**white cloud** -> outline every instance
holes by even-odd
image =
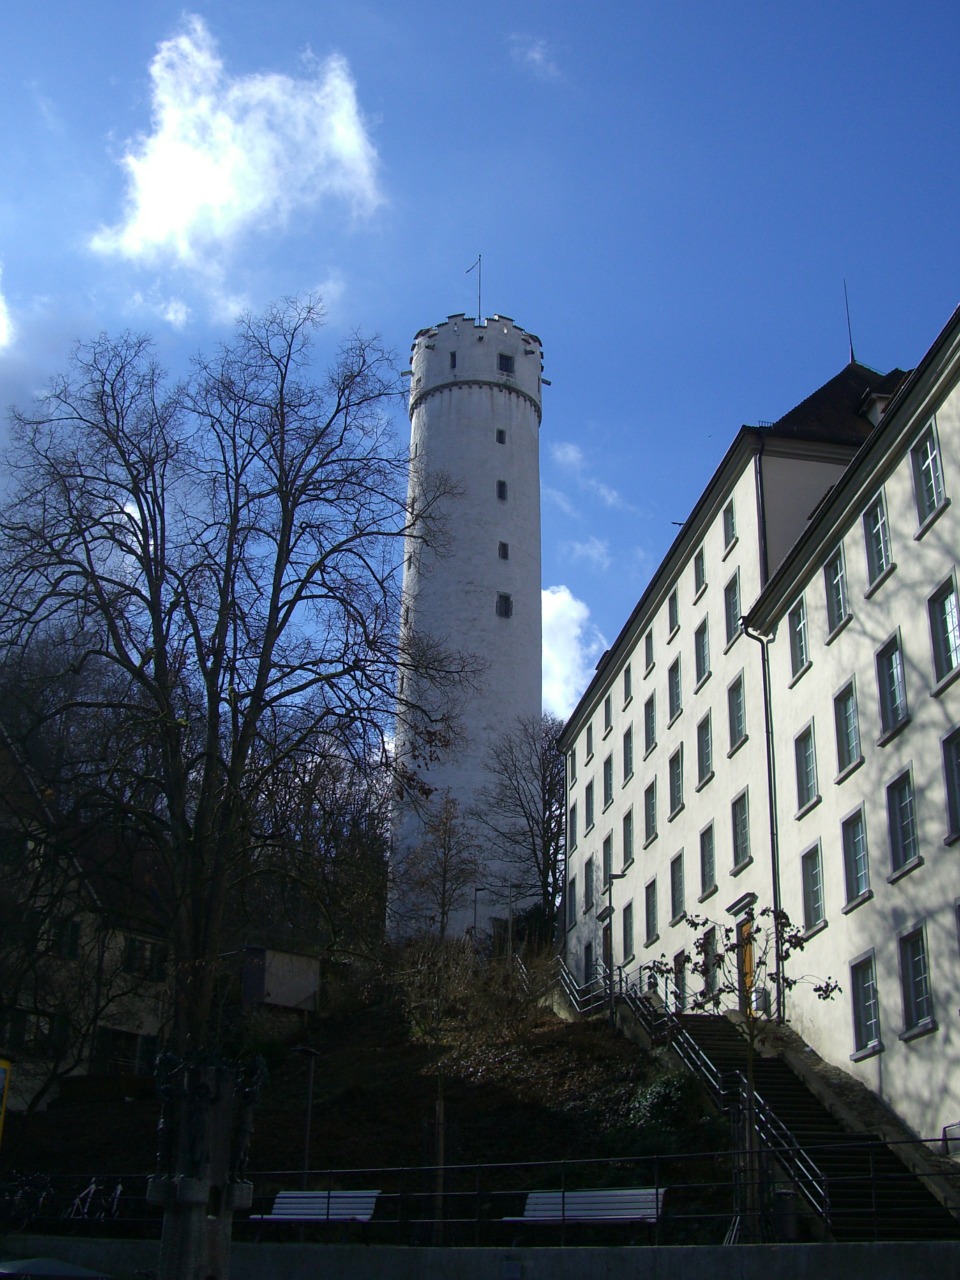
[[[573,596],[569,589],[561,585],[542,590],[543,645],[543,708],[565,719],[570,714],[594,672],[596,663],[607,647],[605,639],[590,619],[590,612],[587,605]]]
[[[560,77],[560,71],[555,61],[552,49],[547,41],[542,38],[515,33],[509,37],[510,54],[515,63],[534,74],[538,78],[544,80],[554,80]]]
[[[210,32],[200,17],[189,16],[181,33],[161,43],[151,65],[153,131],[132,141],[120,161],[128,176],[125,216],[118,225],[101,229],[90,241],[95,250],[136,260],[165,258],[202,274],[211,273],[210,254],[225,249],[244,231],[281,226],[292,212],[333,197],[357,213],[369,213],[382,201],[376,178],[377,154],[364,128],[348,63],[337,54],[316,66],[314,76],[296,79],[280,74],[227,75]]]
[[[584,457],[582,449],[578,445],[568,442],[559,442],[550,446],[550,451],[553,461],[563,468],[579,472],[584,464]]]
[[[546,486],[543,487],[541,495],[543,500],[552,502],[555,505],[567,516],[571,518],[576,518],[579,514],[573,503],[568,499],[564,493],[559,490]]]
[[[600,571],[607,571],[611,564],[608,542],[595,536],[590,536],[584,541],[572,541],[565,544],[570,556],[576,561],[585,562]]]
[[[0,351],[12,344],[14,334],[14,328],[8,305],[1,290],[0,293]],[[2,268],[0,268],[0,281],[2,281]]]

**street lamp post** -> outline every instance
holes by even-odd
[[[308,1174],[310,1163],[310,1148],[312,1113],[314,1095],[315,1067],[316,1060],[320,1055],[319,1051],[306,1046],[294,1046],[294,1051],[309,1056],[307,1102],[305,1120],[302,1180],[302,1189],[307,1191]]]

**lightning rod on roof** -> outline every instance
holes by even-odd
[[[849,355],[850,363],[854,363],[855,361],[849,303],[846,279],[844,277],[844,292],[849,345]]]

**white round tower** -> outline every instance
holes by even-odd
[[[422,730],[400,713],[397,727],[398,755],[412,761],[428,806],[409,794],[396,808],[394,818],[394,866],[399,878],[410,852],[423,847],[425,827],[445,800],[454,801],[459,823],[469,826],[485,783],[487,754],[492,743],[523,719],[540,717],[542,676],[539,445],[542,355],[540,340],[501,315],[481,322],[457,314],[415,336],[410,369],[410,500],[414,507],[431,478],[443,473],[458,494],[445,503],[445,542],[440,554],[423,551],[411,540],[406,549],[401,626],[408,636],[430,636],[455,652],[471,655],[480,669],[475,688],[460,694],[460,734],[456,744],[437,753],[415,738]],[[520,904],[511,888],[519,873],[499,863],[481,824],[473,823],[472,838],[458,854],[461,864],[478,859],[473,885],[446,895],[453,909],[443,923],[448,937],[474,926],[489,933]],[[436,917],[436,892],[420,902],[422,923]],[[416,689],[401,688],[401,702],[417,702]]]

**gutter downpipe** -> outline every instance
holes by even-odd
[[[750,630],[744,618],[742,622],[744,634],[760,645],[762,677],[767,776],[772,892],[776,973],[776,1021],[782,1024],[785,1020],[785,994],[781,892],[780,885],[778,819],[776,784],[775,751],[771,710],[768,646],[772,638]]]
[[[761,656],[767,767],[767,780],[770,838],[771,869],[776,971],[776,1017],[779,1024],[785,1020],[785,985],[783,969],[783,948],[779,862],[779,844],[776,787],[775,754],[771,708],[769,663],[767,648],[771,638],[751,631],[743,618],[742,623],[745,635],[761,644]],[[761,429],[758,450],[754,457],[755,488],[757,504],[760,560],[761,589],[766,586],[769,576],[768,551],[766,532],[766,516],[762,461],[764,452],[765,434]]]

